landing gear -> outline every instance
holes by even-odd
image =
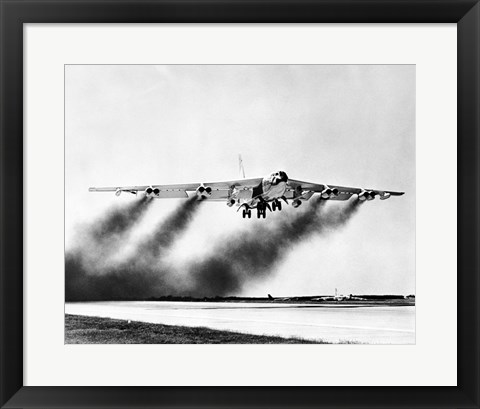
[[[249,209],[243,209],[242,212],[242,217],[244,218],[249,217],[247,218],[251,218],[251,210]]]
[[[274,211],[278,209],[280,212],[282,208],[281,202],[277,201],[279,200],[274,200],[272,203],[272,211]]]
[[[266,218],[266,211],[267,207],[266,203],[262,202],[257,204],[257,218],[264,217],[262,218]]]
[[[266,216],[266,208],[263,208],[257,207],[257,218],[263,217],[265,220]]]
[[[260,201],[256,203],[257,214],[257,218],[266,218],[267,211],[282,211],[282,203],[277,199],[275,199],[270,202],[264,200],[260,200]],[[242,210],[242,218],[252,218],[252,211],[248,204],[242,204],[238,211]],[[302,202],[298,199],[291,203],[294,207],[298,207]],[[282,197],[283,200],[288,204],[288,203],[285,197]]]

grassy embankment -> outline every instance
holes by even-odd
[[[255,335],[210,329],[203,327],[187,327],[147,323],[106,318],[71,315],[65,315],[65,344],[72,344],[301,344],[326,343],[319,341],[313,341],[296,338],[286,338],[271,336]]]

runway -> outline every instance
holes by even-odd
[[[415,344],[415,306],[360,306],[344,304],[339,305],[267,303],[211,302],[161,302],[78,302],[65,304],[65,314],[71,314],[104,317],[161,324],[187,326],[201,326],[214,329],[234,331],[259,335],[273,335],[285,337],[294,337],[331,342],[356,342],[370,344]]]

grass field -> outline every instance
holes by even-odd
[[[253,335],[234,332],[215,330],[203,327],[189,327],[147,323],[106,318],[71,315],[65,315],[65,344],[72,344],[302,344],[325,343],[295,338],[288,338]]]

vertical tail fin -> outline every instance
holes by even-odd
[[[239,156],[239,171],[241,176],[245,179],[245,173],[243,163],[243,161],[240,153]]]

